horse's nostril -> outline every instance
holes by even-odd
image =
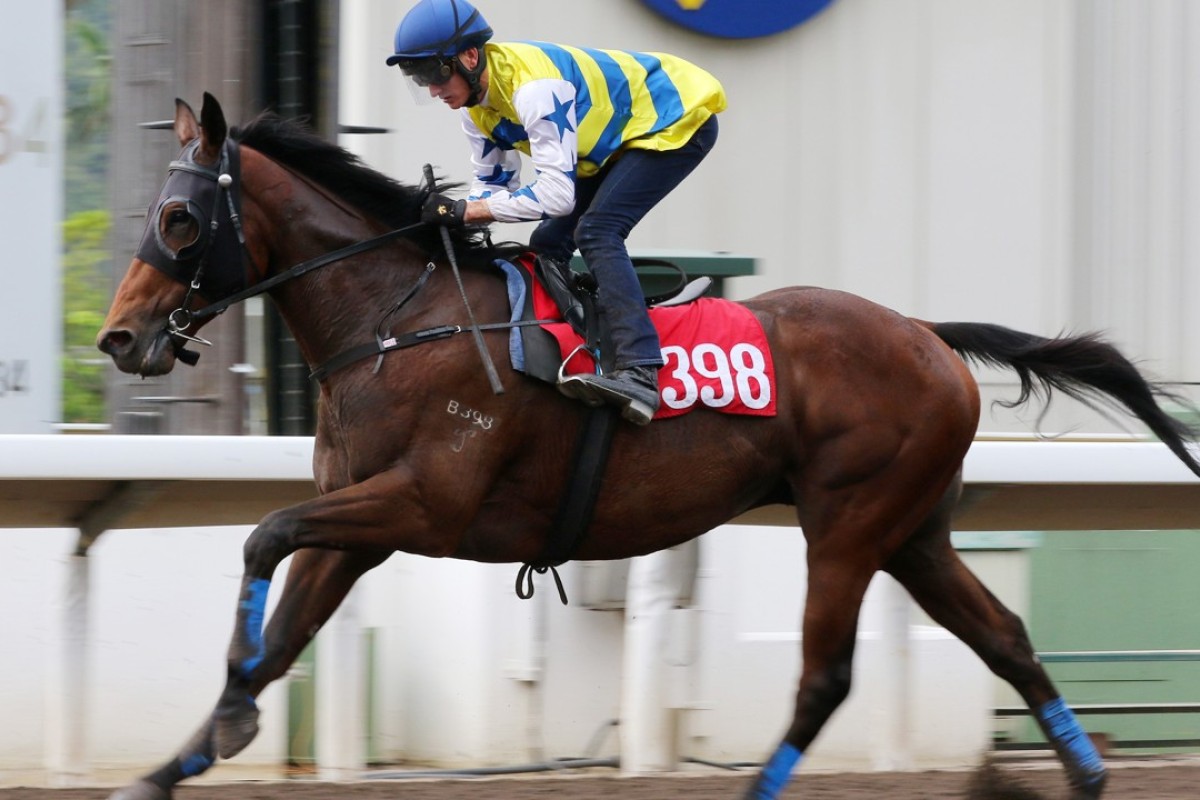
[[[129,331],[117,329],[103,332],[98,339],[97,345],[100,350],[110,355],[114,356],[127,349],[133,341],[133,336]]]

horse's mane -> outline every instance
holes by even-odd
[[[429,192],[429,188],[408,185],[366,166],[358,156],[319,137],[303,122],[283,118],[271,112],[264,112],[245,125],[230,130],[231,138],[294,170],[320,185],[363,213],[395,229],[419,222],[421,207]],[[450,229],[457,256],[465,263],[490,263],[492,258],[513,255],[526,246],[515,243],[490,245],[486,238],[486,227],[467,229]],[[440,255],[443,250],[441,235],[433,226],[423,226],[408,236],[430,256]],[[436,188],[440,191],[456,188],[459,184],[439,183]]]

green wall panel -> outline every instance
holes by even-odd
[[[1030,554],[1031,610],[1028,622],[1035,646],[1064,697],[1072,704],[1200,703],[1200,657],[1185,651],[1200,651],[1200,532],[1184,531],[1051,532]],[[1137,743],[1200,739],[1200,713],[1174,714],[1086,715],[1081,720],[1089,732],[1106,734],[1118,747]],[[1036,741],[1042,738],[1030,720],[1026,740]],[[1088,651],[1091,655],[1058,655]],[[1165,748],[1138,748],[1139,752]]]

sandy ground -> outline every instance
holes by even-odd
[[[280,781],[245,780],[182,785],[174,795],[181,800],[323,800],[335,797],[350,800],[451,800],[540,800],[551,797],[590,799],[619,797],[624,800],[731,800],[742,796],[751,779],[751,772],[698,771],[659,777],[623,777],[611,770],[514,776],[500,778],[368,780],[334,784],[307,779]],[[975,800],[1030,800],[1068,797],[1062,770],[1042,764],[1005,763],[998,766],[1004,786],[980,786],[980,773],[957,771],[889,773],[798,773],[783,795],[790,800],[926,800],[930,798],[955,798]],[[1168,758],[1111,763],[1111,776],[1105,798],[1136,798],[1140,800],[1180,800],[1200,797],[1200,759]],[[13,787],[0,789],[0,800],[104,800],[112,789],[103,787],[64,789]]]

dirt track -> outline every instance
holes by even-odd
[[[750,782],[750,773],[641,778],[623,778],[613,774],[540,776],[496,779],[386,781],[331,784],[307,780],[280,782],[245,782],[183,786],[175,792],[177,800],[325,800],[329,798],[352,800],[542,800],[551,796],[584,800],[618,797],[627,800],[737,800]],[[798,774],[783,796],[791,800],[927,800],[931,798],[986,800],[1026,800],[1067,798],[1065,780],[1058,769],[1025,769],[1006,765],[1003,774],[1018,784],[1018,790],[1004,792],[971,790],[973,773],[959,772],[819,774]],[[1200,762],[1173,761],[1113,767],[1105,799],[1180,800],[1200,797]],[[0,790],[0,800],[105,800],[110,789],[54,789],[13,788]]]

